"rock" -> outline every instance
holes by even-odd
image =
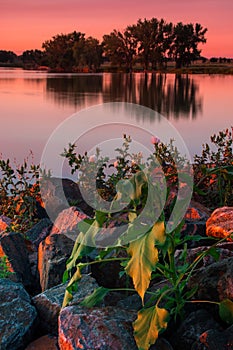
[[[29,258],[30,268],[32,276],[33,282],[30,292],[31,295],[35,295],[41,292],[40,279],[38,268],[38,252],[34,252],[29,254]]]
[[[52,178],[54,177],[41,180],[40,184],[43,203],[48,215],[53,222],[60,212],[65,209],[68,209],[70,205],[74,205],[82,211],[88,215],[93,215],[93,209],[89,206],[86,203],[83,199],[81,193],[77,184],[69,179]]]
[[[29,344],[25,350],[59,350],[58,345],[58,340],[56,336],[50,335],[46,335],[42,337],[41,337],[38,339]]]
[[[43,218],[45,219],[42,219],[29,230],[26,233],[27,240],[25,241],[29,254],[29,259],[30,267],[33,279],[33,290],[30,292],[34,295],[37,294],[41,292],[40,279],[38,268],[38,248],[40,243],[48,236],[50,232],[52,227],[52,222],[47,218]]]
[[[28,294],[20,283],[16,283],[11,281],[7,279],[0,279],[0,350],[11,350],[24,349],[27,344],[31,341],[35,331],[37,314],[35,308],[31,305],[30,298]]]
[[[211,329],[207,331],[200,335],[199,340],[192,349],[193,350],[197,349],[201,349],[201,345],[202,345],[206,346],[206,349],[211,350],[218,350],[222,349],[227,350],[232,350],[233,348],[233,325],[221,332],[215,329]]]
[[[173,333],[173,337],[170,341],[175,349],[180,349],[184,350],[197,349],[194,347],[193,349],[193,344],[197,342],[202,333],[209,329],[215,329],[219,330],[220,328],[219,324],[214,320],[210,313],[203,309],[201,309],[190,313],[188,317],[184,320],[176,332]]]
[[[206,222],[210,215],[210,213],[207,208],[206,208],[202,205],[192,200],[186,213],[184,219],[185,219],[185,223],[181,231],[181,237],[183,238],[189,235],[190,236],[200,235],[201,236],[206,237]],[[197,246],[209,244],[206,239],[206,241],[188,241],[188,247],[191,248],[197,247]]]
[[[0,233],[5,231],[10,225],[11,223],[11,219],[3,215],[0,215]]]
[[[233,257],[233,245],[231,242],[227,242],[224,244],[219,244],[217,247],[217,253],[219,254],[218,261],[231,257]],[[206,246],[202,247],[199,247],[191,249],[187,249],[187,256],[185,261],[190,264],[203,252],[204,252],[211,248],[212,247]],[[199,264],[197,265],[198,267],[205,266],[205,267],[211,265],[211,264],[216,262],[216,261],[212,255],[208,254],[201,259]],[[183,249],[179,250],[177,249],[175,252],[175,256],[176,264],[179,265],[183,264],[183,260],[182,259],[180,260],[181,257],[183,253]]]
[[[120,308],[122,308],[128,310],[132,310],[139,311],[142,307],[142,303],[141,299],[138,294],[134,294],[127,297],[124,297],[117,301],[116,306]],[[114,305],[109,303],[109,305],[115,306]],[[110,294],[111,296],[111,293],[109,293],[106,295]]]
[[[215,210],[214,211],[209,219],[207,220],[206,225],[206,232],[208,236],[216,237],[220,239],[223,238],[227,237],[229,234],[233,232],[233,207],[222,207]],[[232,241],[233,241],[233,238],[228,237],[227,240]]]
[[[77,225],[81,221],[88,217],[87,216],[81,212],[75,207],[71,207],[69,208],[64,210],[60,213],[55,221],[51,231],[51,235],[61,233],[66,235],[70,238],[75,242],[76,239],[79,232]]]
[[[60,284],[38,295],[33,298],[33,302],[37,310],[39,316],[40,322],[40,328],[45,332],[56,334],[58,333],[58,316],[62,305],[65,292],[66,286],[65,284]],[[94,279],[88,275],[83,275],[81,280],[78,283],[78,287],[77,291],[73,294],[73,299],[70,304],[77,304],[81,302],[85,297],[93,292],[95,288],[98,288],[98,286]]]
[[[159,337],[154,345],[151,346],[149,350],[173,350],[173,347],[171,345],[166,339],[162,338]]]
[[[73,248],[74,243],[79,233],[77,225],[81,221],[88,216],[78,211],[76,207],[71,207],[64,210],[60,213],[55,221],[50,234],[45,240],[40,243],[38,251],[38,267],[40,278],[40,282],[42,290],[43,291],[61,283],[63,274],[65,270],[66,264],[67,259],[69,258]]]
[[[24,285],[26,289],[30,289],[32,285],[33,281],[29,262],[28,253],[26,248],[24,239],[20,233],[12,232],[6,232],[1,234],[0,239],[0,257],[5,255],[7,258],[7,262],[9,265],[9,270],[15,273],[10,275],[10,279],[16,282],[20,282]]]
[[[28,239],[31,243],[31,248],[33,251],[37,251],[40,243],[42,241],[48,236],[52,227],[52,222],[47,218],[43,218],[45,219],[42,219],[37,223],[29,230],[26,233],[27,240]]]
[[[59,342],[60,350],[73,350],[77,349],[90,350],[117,350],[121,349],[128,350],[136,350],[137,348],[133,335],[132,322],[136,319],[136,313],[122,309],[116,309],[115,307],[97,308],[88,309],[86,308],[74,305],[75,306],[68,306],[62,310],[59,316]]]
[[[193,288],[194,286],[198,286],[198,289],[196,293],[198,299],[210,300],[215,301],[220,301],[226,298],[233,299],[233,258],[228,258],[221,261],[213,263],[209,266],[199,269],[197,273],[190,278],[189,284],[189,288]]]
[[[42,292],[43,291],[61,283],[63,274],[66,268],[66,261],[70,256],[74,245],[74,241],[70,239],[64,234],[54,234],[48,236],[45,240],[40,243],[38,251],[38,267],[40,278],[40,283]]]

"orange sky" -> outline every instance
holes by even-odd
[[[141,1],[137,0],[119,0],[117,1],[107,0],[0,0],[0,50],[12,50],[18,54],[27,49],[41,49],[41,43],[59,33],[66,33],[74,31],[74,30],[84,32],[87,36],[91,35],[101,40],[103,34],[107,34],[114,29],[124,29],[127,25],[135,23],[140,18],[162,17],[166,20],[175,23],[179,21],[188,22],[198,22],[208,28],[207,37],[207,44],[203,45],[202,54],[207,57],[220,56],[233,57],[233,0],[145,0]]]

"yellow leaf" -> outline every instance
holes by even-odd
[[[169,316],[167,309],[162,309],[156,306],[154,306],[149,308],[140,310],[138,313],[138,319],[133,323],[134,331],[134,337],[138,347],[141,350],[148,350],[156,341],[158,337],[160,331],[166,329]]]
[[[158,250],[155,246],[156,242],[164,243],[165,237],[165,228],[163,222],[159,222],[154,225],[151,231],[150,231],[135,241],[131,242],[127,251],[131,256],[131,258],[125,269],[127,273],[133,280],[134,286],[136,290],[140,296],[143,303],[145,293],[150,284],[151,274],[154,269],[156,264],[158,260]]]
[[[77,267],[76,271],[69,282],[66,288],[66,289],[63,301],[62,308],[66,307],[73,298],[72,292],[75,284],[76,284],[78,280],[80,280],[82,276],[79,267]]]

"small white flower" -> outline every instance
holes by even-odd
[[[91,155],[89,158],[89,162],[91,163],[95,163],[97,159],[96,155]]]

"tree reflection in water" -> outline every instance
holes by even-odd
[[[126,74],[122,73],[105,73],[103,74],[84,74],[55,76],[47,78],[46,89],[46,94],[49,99],[53,99],[55,103],[72,105],[79,109],[103,102],[127,102],[142,105],[150,108],[169,118],[186,118],[195,119],[197,115],[202,113],[202,97],[199,93],[199,87],[192,77],[187,75],[179,75],[151,73],[147,74],[141,73]]]

